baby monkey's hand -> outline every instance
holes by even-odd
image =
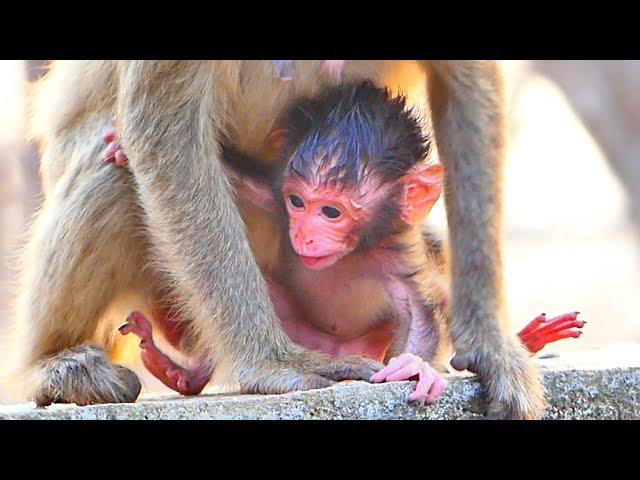
[[[399,356],[391,359],[387,366],[372,376],[371,381],[374,383],[391,382],[407,380],[417,380],[418,383],[415,390],[407,397],[410,402],[418,401],[430,404],[434,403],[443,393],[448,383],[437,371],[421,358],[411,353],[404,353]]]

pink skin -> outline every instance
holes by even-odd
[[[289,235],[292,246],[303,264],[308,268],[314,270],[322,270],[332,266],[339,260],[353,251],[357,245],[357,236],[353,233],[362,220],[364,201],[374,202],[374,194],[359,197],[355,200],[347,191],[337,192],[329,187],[311,185],[297,177],[288,177],[283,186],[284,199],[289,217]],[[335,208],[341,215],[337,218],[330,218],[322,212],[325,207]],[[291,198],[292,194],[303,201],[303,205],[299,207],[293,204]]]
[[[311,185],[295,177],[288,177],[283,187],[284,198],[290,218],[290,237],[291,243],[302,264],[310,270],[319,271],[333,267],[338,261],[352,253],[357,244],[357,235],[353,233],[362,220],[366,207],[385,194],[382,190],[365,184],[355,198],[345,191],[338,193],[327,188]],[[340,337],[318,328],[304,316],[287,288],[265,274],[275,309],[284,329],[293,341],[307,348],[338,356],[360,354],[382,362],[393,338],[393,331],[389,323],[381,322],[382,327],[372,325],[365,334],[354,337]],[[138,328],[125,327],[122,334],[132,332],[141,337],[142,358],[147,368],[167,386],[185,395],[200,393],[209,378],[200,367],[190,371],[177,365],[153,344],[150,323],[138,313],[129,316]],[[428,363],[414,353],[406,352],[389,361],[387,365],[370,379],[375,383],[409,380],[417,380],[416,390],[407,397],[409,401],[432,403],[444,393],[447,383]],[[407,204],[401,213],[408,224],[421,223],[440,193],[440,168],[432,168],[407,176]],[[576,319],[577,313],[563,315],[547,321],[543,314],[535,319],[518,334],[525,346],[534,354],[546,344],[567,337],[578,337],[585,322]],[[268,210],[275,208],[276,203],[270,193],[259,186],[248,183],[232,176],[232,181],[239,184],[242,194],[256,200],[256,204]],[[105,153],[105,161],[126,167],[126,156],[118,142],[115,130],[111,130],[103,137],[109,145]],[[177,348],[182,338],[179,319],[171,319],[165,312],[153,316]],[[329,218],[322,209],[328,206],[337,209],[341,214],[336,218]],[[303,201],[303,206],[295,206],[290,199],[290,195],[297,195]],[[402,263],[390,257],[385,263],[392,265]],[[334,273],[332,279],[337,282],[339,277]],[[323,291],[318,283],[316,291]]]
[[[322,270],[332,266],[339,260],[348,255],[356,248],[358,240],[357,228],[365,222],[365,212],[370,211],[370,207],[386,195],[386,188],[378,183],[371,177],[360,186],[358,192],[351,192],[313,183],[308,183],[296,176],[287,176],[283,186],[284,199],[289,216],[289,235],[292,246],[304,265],[313,270]],[[441,165],[429,165],[410,172],[401,180],[405,187],[405,196],[402,208],[402,218],[409,225],[416,225],[422,223],[439,197],[441,191],[442,169]],[[324,212],[325,207],[335,209],[341,214],[336,218],[330,218]],[[292,195],[302,200],[302,205],[295,205],[292,201]]]
[[[132,312],[128,317],[126,323],[119,327],[119,331],[124,335],[132,333],[140,338],[141,357],[146,368],[157,378],[168,387],[184,395],[195,395],[199,394],[211,378],[211,373],[203,366],[199,366],[193,369],[184,368],[175,363],[156,346],[152,337],[152,326],[148,319],[138,312]],[[180,332],[178,337],[182,337],[184,332]]]
[[[418,401],[432,404],[442,395],[448,384],[447,380],[440,376],[437,371],[421,358],[411,353],[404,353],[399,356],[390,360],[387,366],[375,374],[371,379],[372,383],[393,382],[407,380],[417,380],[417,385],[415,390],[407,397],[410,402]]]
[[[318,351],[335,356],[362,355],[382,362],[388,350],[393,333],[393,323],[381,321],[379,325],[365,329],[365,333],[344,338],[333,333],[329,333],[316,325],[307,318],[288,288],[274,280],[270,275],[264,275],[269,288],[269,293],[277,315],[284,330],[293,341],[309,349]],[[316,284],[317,288],[323,288],[322,284]]]

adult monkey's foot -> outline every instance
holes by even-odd
[[[495,366],[491,364],[492,359],[487,362],[488,369],[482,369],[479,373],[481,381],[485,386],[488,403],[486,418],[493,419],[538,419],[542,416],[546,403],[544,391],[540,381],[538,370],[530,358],[530,354],[518,340],[514,340],[507,345],[501,361],[499,360]]]
[[[256,368],[241,375],[239,380],[243,393],[283,393],[298,390],[307,390],[327,387],[344,380],[357,380],[370,381],[372,375],[383,367],[382,363],[363,357],[353,356],[335,357],[317,352],[303,349],[292,344],[292,351],[286,354],[279,360],[273,360],[265,362]]]
[[[538,352],[547,344],[566,338],[578,338],[582,333],[581,329],[587,323],[577,318],[580,312],[572,312],[548,319],[544,313],[537,317],[523,328],[518,334],[521,345],[515,340],[511,341],[501,356],[496,350],[483,354],[470,348],[457,351],[451,362],[452,367],[458,370],[468,370],[479,375],[486,388],[489,402],[487,417],[494,418],[526,419],[537,418],[541,415],[545,405],[543,392],[536,369],[530,361],[524,357],[523,351],[531,356]]]
[[[537,369],[531,359],[528,351],[517,338],[505,340],[502,344],[492,343],[483,350],[470,342],[468,348],[460,348],[451,362],[452,366],[459,370],[467,369],[477,373],[484,388],[487,402],[487,419],[535,419],[540,418],[546,405],[543,389],[541,385]]]
[[[79,345],[42,360],[40,366],[39,384],[33,393],[32,397],[38,406],[45,406],[54,403],[75,403],[82,406],[87,405],[105,403],[123,403],[134,402],[140,393],[142,385],[136,374],[126,367],[112,363],[103,349],[93,345]]]
[[[327,387],[340,380],[368,380],[378,367],[379,363],[360,357],[350,357],[336,358],[301,349],[293,356],[285,357],[289,364],[285,360],[278,362],[264,362],[256,372],[244,372],[239,375],[239,382],[244,393],[281,393],[293,390],[304,390]],[[132,333],[140,338],[141,357],[146,368],[165,385],[183,395],[196,395],[201,392],[211,378],[210,372],[203,363],[191,369],[178,365],[155,345],[152,335],[152,326],[148,319],[138,312],[132,312],[119,330],[124,335]]]

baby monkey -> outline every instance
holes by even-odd
[[[254,247],[254,253],[269,286],[271,298],[283,328],[295,343],[333,355],[359,354],[387,364],[371,378],[374,383],[417,379],[417,386],[407,399],[432,403],[442,394],[448,382],[439,373],[444,367],[448,305],[446,267],[440,242],[421,226],[442,191],[443,167],[430,161],[431,140],[412,111],[406,108],[405,99],[367,82],[330,87],[316,97],[298,101],[280,118],[268,139],[265,151],[275,152],[275,166],[271,169],[230,147],[223,148],[223,157],[240,202],[248,202],[275,221],[281,233],[271,240],[281,245],[275,260]],[[135,311],[120,329],[123,334],[134,333],[141,338],[142,358],[148,369],[166,385],[184,394],[198,394],[210,378],[201,368],[188,369],[177,365],[153,344],[151,322]],[[574,312],[547,321],[543,313],[518,334],[531,353],[560,338],[579,336],[583,323]],[[153,316],[175,346],[180,347],[180,320],[161,313]],[[125,166],[126,158],[113,130],[104,137],[109,144],[105,153],[106,160]]]

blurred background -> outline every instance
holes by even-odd
[[[505,282],[510,320],[516,330],[542,311],[550,316],[578,309],[589,323],[580,339],[569,339],[546,347],[545,353],[603,346],[614,343],[640,341],[640,322],[636,321],[640,307],[640,267],[638,230],[640,221],[640,61],[503,61],[508,102],[509,122],[505,193]],[[8,323],[12,273],[9,266],[27,222],[41,201],[37,149],[25,139],[27,85],[46,71],[46,61],[0,61],[0,335]],[[431,218],[440,227],[445,225],[443,205],[439,204]]]

